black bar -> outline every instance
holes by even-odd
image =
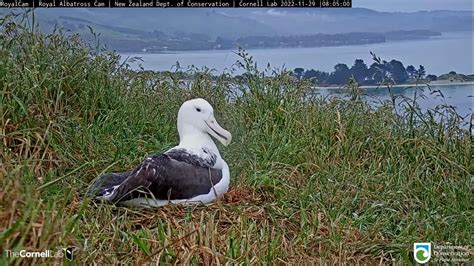
[[[235,8],[294,8],[298,7],[303,8],[348,8],[352,7],[352,0],[203,0],[116,0],[0,0],[0,8],[52,8],[85,7],[90,8],[94,7],[101,8],[105,7],[109,8],[126,7],[161,8],[179,8],[183,7],[190,8],[224,8],[228,7]]]

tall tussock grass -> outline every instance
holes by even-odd
[[[5,256],[6,250],[55,251],[58,247],[77,246],[76,262],[105,264],[175,263],[212,264],[235,263],[257,264],[278,263],[320,264],[325,263],[387,263],[393,261],[410,263],[412,242],[451,243],[465,245],[472,242],[472,173],[472,134],[457,126],[457,113],[445,112],[442,121],[416,107],[416,101],[405,100],[410,104],[404,112],[396,112],[393,102],[386,102],[380,107],[372,107],[359,97],[360,90],[352,83],[350,99],[317,97],[308,83],[296,79],[284,70],[258,70],[253,59],[242,50],[239,66],[245,73],[237,78],[224,74],[216,76],[208,70],[157,73],[143,70],[135,71],[116,54],[101,48],[100,43],[86,44],[77,36],[59,30],[49,34],[41,33],[12,16],[3,16],[0,22],[0,135],[1,139],[0,176],[0,243],[3,253],[2,264],[62,263],[63,258],[17,258]],[[205,98],[214,106],[217,118],[233,135],[233,144],[220,149],[231,170],[231,189],[223,199],[209,206],[170,206],[149,210],[139,210],[92,203],[83,197],[89,183],[100,173],[130,169],[148,154],[164,151],[177,143],[176,113],[183,101],[196,97]]]

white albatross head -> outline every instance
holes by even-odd
[[[220,126],[215,119],[213,107],[205,100],[201,98],[195,98],[197,99],[189,100],[183,103],[178,112],[177,125],[180,138],[182,140],[184,136],[189,135],[202,133],[210,135],[226,146],[230,143],[232,138],[231,133]]]

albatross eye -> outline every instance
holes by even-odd
[[[196,107],[197,108],[195,108],[197,112],[201,112],[201,109]]]

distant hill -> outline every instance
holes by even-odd
[[[88,9],[82,8],[66,9],[57,8],[53,9],[39,9],[35,11],[42,30],[47,32],[52,30],[56,25],[81,34],[85,38],[91,38],[89,26],[101,35],[101,40],[111,47],[133,51],[151,46],[160,47],[175,47],[182,46],[183,40],[192,40],[192,49],[207,49],[216,39],[228,42],[247,37],[262,36],[272,37],[349,33],[355,32],[374,33],[393,33],[387,36],[387,40],[395,40],[400,38],[398,33],[402,32],[402,38],[406,38],[406,31],[423,33],[423,31],[445,32],[458,31],[473,31],[473,12],[467,11],[436,11],[407,13],[399,12],[378,12],[373,10],[361,8],[343,9],[306,8],[298,9],[266,9],[244,8],[214,9],[114,9],[104,8]],[[1,13],[10,12],[2,8]],[[412,35],[413,38],[424,37]],[[176,40],[181,44],[172,43]]]
[[[116,30],[112,26],[150,32],[156,30],[163,32],[170,35],[185,33],[190,33],[205,34],[214,38],[218,36],[229,38],[236,38],[246,35],[270,35],[277,34],[277,31],[271,26],[259,22],[248,17],[231,17],[213,10],[206,9],[115,9],[39,9],[36,11],[41,21],[45,22],[49,25],[59,22],[61,24],[67,23],[75,25],[82,23],[72,18],[84,19],[96,24],[104,25],[110,31],[109,34],[115,34]]]
[[[444,32],[459,31],[473,31],[473,20],[474,12],[468,11],[436,11],[407,13],[397,12],[378,12],[373,10],[361,8],[343,9],[333,9],[315,8],[313,9],[279,9],[227,10],[219,11],[230,15],[234,14],[243,17],[251,18],[259,22],[267,25],[271,25],[279,31],[279,34],[290,34],[296,31],[302,34],[327,33],[368,32],[383,32],[405,30],[427,30]]]
[[[87,20],[97,24],[148,31],[158,30],[168,34],[181,33],[192,33],[205,34],[215,38],[219,36],[226,38],[234,38],[259,35],[284,35],[330,33],[365,32],[383,32],[405,30],[428,30],[444,32],[459,31],[473,31],[473,22],[474,12],[466,11],[436,11],[407,13],[397,12],[378,12],[373,10],[361,8],[343,9],[306,8],[300,9],[254,9],[250,8],[220,9],[98,9],[90,9],[77,8],[73,9],[40,9],[36,11],[42,21],[53,23],[57,20],[74,24],[78,23],[74,18]]]

